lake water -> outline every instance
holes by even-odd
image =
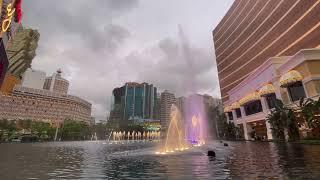
[[[149,142],[142,142],[118,144],[110,144],[104,141],[88,141],[86,142],[67,142],[45,143],[23,144],[0,144],[0,179],[8,180],[21,179],[137,179],[272,179],[320,179],[320,146],[314,145],[286,144],[247,142],[230,142],[228,147],[223,146],[220,142],[211,142],[201,147],[193,148],[186,151],[167,155],[155,155],[157,143]],[[217,156],[214,158],[206,157],[207,149],[214,149]]]

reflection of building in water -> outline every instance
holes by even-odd
[[[45,74],[41,73],[38,71],[31,70],[26,73],[27,75],[21,85],[26,85],[27,87],[19,85],[15,86],[12,93],[6,94],[0,94],[0,117],[10,120],[25,119],[35,120],[42,121],[49,121],[54,123],[58,123],[63,121],[66,119],[71,119],[79,121],[83,121],[88,123],[92,123],[91,112],[91,104],[81,98],[64,93],[46,90],[39,87],[43,87]],[[36,79],[28,79],[31,77]]]
[[[250,4],[249,0],[242,1],[235,1],[226,15],[215,29],[213,35],[221,93],[227,119],[244,128],[244,135],[246,139],[251,139],[252,130],[259,138],[273,139],[269,123],[265,121],[267,115],[274,106],[275,98],[280,99],[286,104],[294,104],[298,99],[307,97],[316,99],[320,93],[320,51],[319,49],[320,39],[318,38],[320,30],[320,1],[293,1],[289,0],[279,1],[258,1]]]

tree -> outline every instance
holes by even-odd
[[[76,121],[68,119],[64,121],[60,130],[60,135],[62,140],[83,140],[90,139],[88,138],[92,136],[89,126],[84,122],[80,121]]]
[[[295,140],[299,138],[299,134],[297,122],[295,118],[294,111],[290,108],[285,107],[285,106],[281,100],[277,99],[276,98],[275,108],[271,110],[270,114],[266,118],[269,123],[270,123],[272,131],[273,134],[276,139],[284,140]]]

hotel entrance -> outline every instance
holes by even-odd
[[[252,128],[248,131],[251,133],[248,134],[251,139],[264,141],[268,139],[267,136],[267,129],[266,124],[264,120],[260,120],[262,121],[257,121],[248,123],[249,126],[247,127]]]

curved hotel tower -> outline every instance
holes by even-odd
[[[266,116],[274,105],[274,98],[281,99],[284,103],[289,105],[295,102],[302,97],[317,98],[320,93],[320,48],[320,0],[236,0],[221,21],[213,31],[213,37],[222,99],[225,107],[225,111],[229,120],[234,120],[235,123],[244,129],[244,137],[251,140],[250,131],[255,130],[256,134],[260,138],[265,138],[272,139],[272,136],[269,125],[265,120]]]

